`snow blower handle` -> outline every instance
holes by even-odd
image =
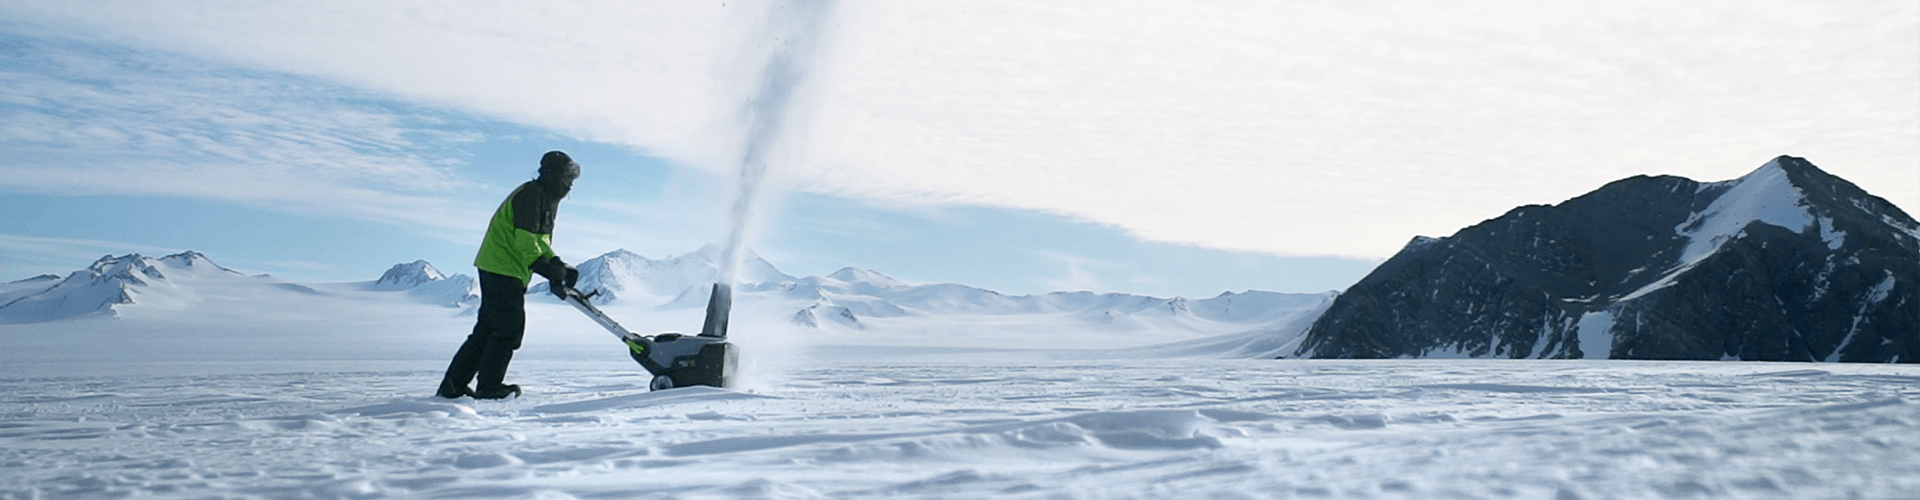
[[[564,287],[563,292],[563,301],[573,306],[585,314],[616,337],[625,340],[631,333],[601,311],[591,303],[591,299],[599,294],[599,290],[584,294],[572,287]]]

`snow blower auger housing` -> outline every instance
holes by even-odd
[[[607,316],[591,303],[591,298],[598,294],[582,294],[578,290],[568,289],[564,300],[584,313],[622,341],[628,347],[629,355],[653,376],[649,386],[652,391],[698,385],[717,387],[730,387],[737,358],[736,348],[726,340],[731,304],[731,288],[725,284],[715,283],[707,307],[704,325],[698,336],[669,332],[648,336],[631,333]]]

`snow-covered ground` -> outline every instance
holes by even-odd
[[[529,394],[511,401],[442,400],[429,395],[474,318],[464,282],[424,289],[363,283],[295,284],[169,259],[130,259],[64,280],[71,293],[29,299],[58,319],[0,324],[0,498],[205,497],[246,498],[843,498],[849,497],[1036,498],[1913,498],[1920,485],[1920,367],[1880,365],[1459,360],[1337,361],[1251,359],[1288,351],[1330,296],[1242,296],[1289,307],[1279,315],[1224,309],[1237,302],[1121,298],[1146,310],[1063,307],[976,308],[976,313],[875,315],[851,324],[801,325],[794,314],[820,299],[786,289],[736,296],[731,339],[744,351],[739,387],[646,392],[643,372],[605,330],[548,296],[529,297],[529,335],[508,376]],[[603,307],[633,332],[697,331],[703,309],[628,300]],[[988,292],[960,290],[970,300],[1007,301]],[[36,292],[56,281],[38,280],[10,285]],[[61,300],[91,299],[73,316]],[[1107,300],[1062,294],[1052,301]]]
[[[503,402],[444,401],[421,396],[437,373],[426,371],[279,372],[165,376],[9,375],[5,380],[1,494],[10,498],[102,497],[150,494],[173,496],[307,497],[788,498],[895,496],[1047,498],[1446,498],[1910,498],[1920,480],[1916,430],[1920,375],[1897,367],[1698,363],[1452,361],[882,362],[844,360],[797,371],[775,386],[746,391],[693,388],[647,394],[633,367],[611,362],[544,362],[519,365],[515,379],[535,389],[527,398]]]
[[[641,371],[604,332],[558,304],[534,301],[529,338],[509,377],[530,389],[525,398],[501,402],[434,399],[430,392],[472,318],[458,309],[415,305],[346,315],[273,309],[245,321],[198,321],[160,309],[131,309],[119,317],[5,326],[0,344],[0,498],[203,497],[303,498],[844,498],[849,497],[1046,498],[1912,498],[1920,487],[1920,367],[1883,365],[1454,360],[1338,361],[1228,359],[1156,344],[1226,345],[1215,339],[1145,331],[1118,333],[986,316],[915,328],[882,322],[857,331],[800,330],[785,318],[791,309],[740,304],[734,330],[750,367],[742,388],[646,392]],[[697,312],[611,307],[608,311],[640,331],[698,328]]]

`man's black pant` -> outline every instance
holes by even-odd
[[[499,390],[503,385],[505,373],[515,350],[520,347],[524,335],[526,318],[524,305],[526,290],[525,284],[517,278],[479,270],[481,302],[476,323],[472,332],[454,357],[439,389],[439,395],[446,397],[458,397],[464,393],[468,383],[478,375],[478,392],[485,393]]]

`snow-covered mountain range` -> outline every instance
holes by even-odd
[[[1155,330],[1192,335],[1237,335],[1229,344],[1248,345],[1244,338],[1288,335],[1272,327],[1321,310],[1336,293],[1288,294],[1259,291],[1229,292],[1208,299],[1167,298],[1112,293],[1068,292],[1015,296],[958,284],[911,285],[873,271],[848,268],[823,276],[793,277],[751,254],[735,287],[739,299],[756,307],[788,308],[782,315],[796,328],[835,331],[864,330],[875,320],[888,320],[893,325],[946,322],[958,317],[999,317],[1010,328],[1050,329],[1055,326],[1128,332]],[[49,275],[0,285],[0,323],[34,323],[96,316],[115,317],[140,308],[176,309],[199,307],[204,295],[217,294],[242,302],[248,297],[294,302],[308,296],[350,297],[382,302],[402,301],[468,310],[478,304],[477,280],[466,274],[446,275],[424,260],[394,265],[373,282],[296,284],[265,275],[249,276],[218,266],[196,251],[156,259],[138,255],[108,256],[64,279]],[[710,245],[695,252],[654,260],[620,249],[580,263],[580,290],[594,292],[600,304],[660,311],[701,309],[718,274],[719,248]],[[542,279],[527,292],[534,303],[553,302]],[[329,307],[354,307],[350,301],[329,303]]]
[[[155,259],[138,254],[104,256],[86,268],[69,273],[65,278],[47,274],[0,285],[0,324],[36,323],[94,317],[118,317],[131,310],[184,310],[203,309],[217,317],[221,306],[266,301],[298,301],[306,297],[366,294],[366,299],[381,300],[398,295],[408,301],[456,308],[469,306],[478,300],[477,282],[469,275],[446,276],[424,261],[396,265],[376,281],[309,285],[289,282],[267,275],[250,276],[218,265],[200,252],[188,251]]]
[[[190,251],[155,259],[136,254],[103,257],[85,269],[74,271],[64,278],[53,275],[44,275],[0,285],[0,323],[28,323],[66,319],[94,315],[113,315],[120,308],[144,303],[162,307],[172,307],[198,300],[193,285],[203,282],[250,279],[239,273],[217,265],[200,253]]]
[[[582,291],[597,292],[594,301],[601,304],[621,302],[657,302],[686,295],[698,301],[694,306],[704,306],[710,288],[718,279],[723,250],[717,245],[708,245],[694,252],[656,260],[623,250],[616,250],[580,263],[576,266],[582,274],[576,287]],[[741,268],[739,281],[743,283],[776,283],[797,280],[781,272],[757,255],[750,252]],[[529,293],[545,294],[547,283],[539,282],[530,287]]]
[[[1344,293],[1321,315],[1292,356],[1343,358],[1426,357],[1700,359],[1891,362],[1920,360],[1920,224],[1895,206],[1799,158],[1782,156],[1735,180],[1707,184],[1672,176],[1627,178],[1556,206],[1525,206],[1443,238],[1419,238]]]
[[[735,293],[763,296],[799,304],[790,321],[807,328],[864,328],[866,319],[960,315],[1048,315],[1069,317],[1079,323],[1093,325],[1181,324],[1201,329],[1200,323],[1249,326],[1272,324],[1315,309],[1335,294],[1287,294],[1261,291],[1229,292],[1208,299],[1166,298],[1117,293],[1059,292],[1041,295],[1010,296],[989,290],[957,284],[911,285],[870,270],[845,268],[825,276],[792,277],[755,255],[750,254]],[[663,309],[704,308],[710,287],[718,275],[719,248],[711,245],[693,253],[656,260],[620,250],[580,263],[581,278],[577,288],[595,295],[600,303],[641,302]],[[533,286],[529,293],[545,293],[544,282]]]
[[[761,329],[870,333],[869,340],[900,333],[951,338],[952,347],[1033,342],[1071,343],[1051,332],[1072,331],[1077,339],[1115,337],[1155,352],[1240,357],[1409,357],[1710,359],[1887,362],[1920,359],[1920,225],[1900,209],[1798,158],[1783,156],[1738,179],[1708,184],[1671,176],[1627,178],[1556,206],[1523,206],[1445,238],[1420,237],[1347,291],[1305,295],[1250,291],[1199,299],[1082,292],[1014,296],[958,284],[910,284],[867,269],[847,268],[822,276],[793,277],[753,254],[741,269],[735,312],[751,311]],[[424,306],[421,314],[469,314],[478,301],[477,282],[466,274],[446,275],[425,261],[397,264],[372,282],[301,284],[226,270],[195,251],[154,259],[138,255],[108,256],[63,278],[51,274],[0,285],[0,324],[38,323],[152,310],[221,312],[271,300],[277,311],[335,308],[343,315],[370,302]],[[620,249],[579,263],[581,290],[597,293],[595,300],[645,324],[639,331],[684,329],[698,321],[680,318],[703,308],[719,270],[720,248],[710,245],[694,252],[655,260]],[[537,278],[528,301],[559,306]]]

